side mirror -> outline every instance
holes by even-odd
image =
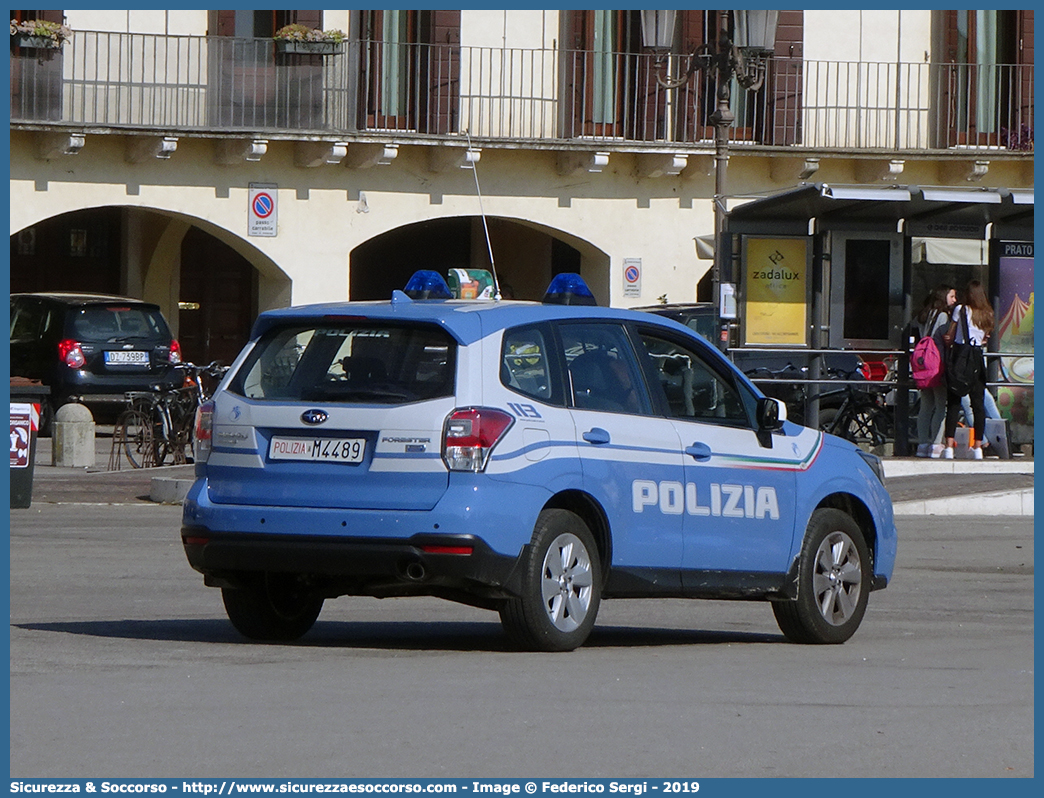
[[[759,430],[770,431],[780,429],[787,417],[786,405],[781,400],[765,396],[758,401],[756,419]]]

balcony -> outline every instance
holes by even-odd
[[[348,42],[326,53],[285,53],[268,40],[77,31],[60,50],[11,48],[11,123],[17,127],[59,126],[227,135],[233,133],[361,138],[371,134],[399,138],[468,135],[486,142],[687,147],[713,141],[714,79],[699,72],[680,90],[665,90],[656,82],[651,57],[645,54]],[[736,122],[731,141],[756,148],[777,147],[824,152],[879,151],[893,153],[958,150],[1020,153],[1032,151],[1033,66],[953,64],[840,62],[774,59],[764,87],[756,93],[733,91]]]

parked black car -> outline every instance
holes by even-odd
[[[132,391],[165,390],[182,386],[183,376],[175,366],[181,362],[181,350],[157,305],[126,297],[70,293],[11,294],[10,375],[37,379],[51,388],[50,400],[41,410],[41,432],[48,432],[55,409],[74,400],[92,407],[123,403],[125,392]]]
[[[740,370],[753,380],[766,395],[783,400],[787,405],[788,418],[803,424],[809,385],[800,381],[807,377],[811,355],[796,351],[754,352],[728,347],[722,338],[722,328],[715,303],[678,303],[638,307],[634,309],[653,313],[676,321],[690,328],[724,351]],[[823,355],[821,362],[821,379],[860,380],[869,378],[866,364],[860,356],[851,352],[836,351]],[[819,385],[820,403],[820,428],[827,428],[849,392],[845,384],[837,386]],[[792,383],[774,383],[765,381],[783,379],[789,376],[797,380]]]

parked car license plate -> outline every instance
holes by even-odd
[[[277,460],[327,461],[349,463],[361,463],[365,453],[365,439],[353,438],[301,438],[276,436],[271,439],[269,450],[269,459]]]
[[[105,351],[104,356],[106,365],[149,365],[150,361],[149,351],[132,350],[130,351],[122,350],[119,351]]]

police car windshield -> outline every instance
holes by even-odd
[[[454,388],[456,345],[443,331],[430,326],[378,325],[362,322],[277,327],[266,332],[237,372],[229,388],[250,399],[358,403],[401,404],[452,395]]]

